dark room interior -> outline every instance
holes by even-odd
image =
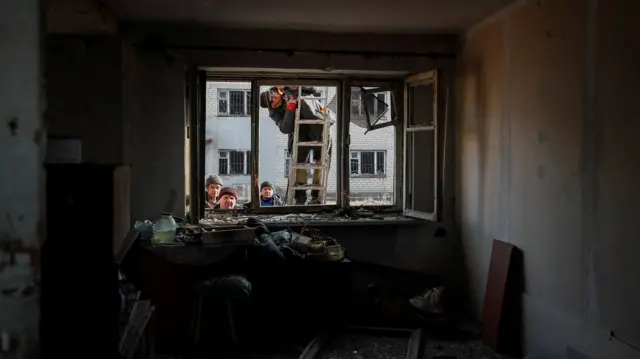
[[[506,358],[548,359],[565,358],[640,359],[640,289],[638,285],[640,242],[633,220],[640,216],[640,153],[635,138],[640,132],[635,96],[640,96],[640,45],[633,21],[640,13],[640,2],[616,0],[339,1],[276,3],[253,0],[2,0],[0,28],[0,359],[53,357],[166,358],[360,358]]]

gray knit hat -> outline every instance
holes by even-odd
[[[269,181],[265,181],[261,184],[260,189],[261,190],[266,187],[273,189],[274,187],[273,183]]]
[[[217,184],[221,186],[223,185],[223,183],[221,179],[218,175],[210,175],[206,180],[205,184],[205,188],[212,184]]]

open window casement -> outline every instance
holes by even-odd
[[[392,88],[386,87],[371,87],[357,86],[352,88],[352,101],[356,101],[355,108],[352,102],[352,115],[357,121],[358,113],[361,115],[361,122],[365,122],[360,126],[366,128],[367,132],[395,125],[399,123],[396,112],[394,92]]]
[[[405,79],[404,134],[404,181],[403,212],[406,216],[434,221],[438,219],[438,80],[438,70],[434,70],[411,76]]]

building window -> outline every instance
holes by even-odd
[[[229,116],[243,117],[251,115],[252,106],[251,105],[251,94],[250,90],[218,90],[218,115]]]
[[[365,96],[364,102],[366,103],[366,107],[369,111],[369,116],[374,117],[374,121],[378,116],[383,115],[389,106],[387,103],[387,97],[385,93],[378,93],[376,94],[369,94]],[[361,89],[353,88],[351,94],[351,116],[365,116],[365,107],[362,100],[362,94]]]
[[[218,173],[225,175],[247,175],[251,174],[251,151],[223,150],[219,151],[219,164]]]
[[[351,151],[350,158],[350,175],[353,177],[361,176],[372,177],[380,177],[385,176],[386,151]]]

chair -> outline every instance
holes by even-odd
[[[252,287],[250,282],[245,277],[233,275],[210,279],[199,283],[195,286],[196,296],[194,310],[192,330],[193,340],[193,350],[195,355],[202,352],[209,352],[216,343],[222,347],[226,341],[222,339],[226,336],[214,335],[216,331],[226,334],[231,337],[231,341],[234,346],[238,343],[238,337],[234,309],[234,303],[247,303],[250,297]],[[224,317],[223,321],[214,319]],[[216,328],[216,324],[221,325]]]

